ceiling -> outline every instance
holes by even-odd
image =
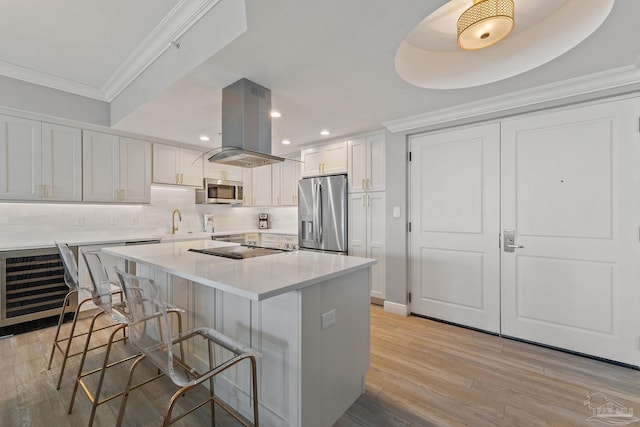
[[[245,77],[272,90],[272,106],[282,112],[282,117],[273,121],[273,153],[285,154],[296,149],[296,145],[379,128],[385,123],[416,115],[446,110],[459,105],[474,103],[552,83],[637,65],[640,48],[634,41],[640,39],[640,28],[634,18],[640,15],[640,2],[618,0],[604,23],[591,36],[561,56],[530,71],[492,83],[464,89],[427,89],[414,86],[400,78],[394,67],[396,51],[403,40],[425,17],[445,4],[446,0],[335,0],[311,1],[287,0],[246,0],[246,31],[197,67],[112,126],[118,129],[194,144],[219,147],[221,88]],[[0,74],[110,101],[143,71],[144,65],[131,66],[145,53],[147,64],[190,26],[218,1],[192,0],[0,0],[0,26],[5,37],[0,38]],[[213,140],[204,144],[197,139],[202,133],[211,136]],[[321,137],[319,131],[326,128],[333,132],[327,137]],[[294,142],[289,147],[279,143],[285,138]],[[516,19],[519,4],[536,0],[516,0]]]

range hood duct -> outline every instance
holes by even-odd
[[[219,163],[247,168],[251,168],[284,161],[284,158],[271,155],[271,90],[261,86],[244,78],[226,87],[222,90],[222,145],[220,151],[209,158],[210,162]]]

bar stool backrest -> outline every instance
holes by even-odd
[[[90,290],[93,303],[102,309],[115,320],[121,323],[129,323],[131,319],[125,303],[113,304],[113,286],[117,291],[122,289],[120,283],[111,280],[101,260],[98,252],[94,252],[82,251],[82,255],[88,268],[90,280]]]
[[[162,298],[157,284],[151,279],[129,274],[115,268],[125,292],[127,302],[132,319],[129,328],[131,343],[143,353],[176,384],[180,386],[188,384],[191,380],[188,375],[180,369],[174,369],[174,352],[171,331],[167,316],[167,304]]]
[[[60,254],[63,263],[64,269],[64,280],[68,287],[72,290],[79,290],[79,280],[78,269],[76,261],[73,253],[70,248],[66,243],[62,243],[56,242],[55,244]]]

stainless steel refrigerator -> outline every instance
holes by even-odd
[[[307,178],[301,179],[298,183],[298,237],[300,249],[304,249],[324,251],[346,254],[348,249],[347,230],[347,175],[328,176]]]

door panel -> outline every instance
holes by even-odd
[[[499,230],[499,124],[493,124],[459,130],[413,137],[410,142],[412,155],[411,170],[411,214],[412,230],[410,234],[411,266],[412,312],[494,332],[499,332],[500,305],[499,252],[498,242]]]
[[[510,253],[502,252],[502,333],[512,336],[635,365],[639,365],[637,306],[640,296],[637,284],[640,280],[638,229],[640,214],[638,198],[638,161],[639,155],[637,125],[638,109],[636,100],[625,100],[526,117],[504,122],[502,128],[502,227],[515,230],[515,245],[524,246]]]

